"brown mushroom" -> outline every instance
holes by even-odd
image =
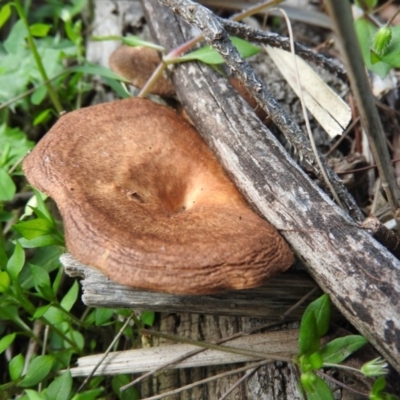
[[[109,59],[110,68],[119,75],[129,80],[132,84],[134,86],[141,89],[146,83],[151,76],[153,72],[161,62],[158,52],[153,49],[145,47],[134,47],[123,45],[114,50]],[[157,81],[153,87],[151,93],[167,97],[172,96],[176,93],[170,80],[167,77],[163,76],[157,80]]]
[[[25,160],[23,168],[30,183],[56,200],[64,222],[67,248],[78,261],[98,268],[111,279],[123,284],[139,288],[178,294],[204,294],[230,289],[242,289],[259,286],[274,274],[286,270],[292,263],[294,256],[284,240],[271,225],[251,210],[197,132],[171,109],[144,99],[134,98],[97,105],[63,115]]]

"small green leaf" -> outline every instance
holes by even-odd
[[[18,380],[21,376],[23,371],[24,366],[24,362],[25,362],[23,354],[19,354],[10,360],[9,365],[9,373],[12,381],[14,382]]]
[[[60,303],[61,307],[65,310],[69,312],[75,303],[78,297],[79,290],[79,286],[78,281],[75,281],[71,288],[69,290]]]
[[[0,12],[0,28],[5,24],[11,15],[11,5],[12,4],[8,3],[1,7]]]
[[[61,376],[57,377],[49,386],[47,392],[48,398],[52,400],[69,400],[70,395],[72,388],[72,380],[70,370],[64,372]]]
[[[109,323],[110,318],[111,318],[114,313],[114,309],[102,308],[96,308],[95,313],[95,325],[98,326],[105,325],[103,324]]]
[[[381,391],[385,389],[386,385],[386,380],[384,376],[381,376],[374,381],[371,391],[372,394],[376,395],[380,393]]]
[[[54,245],[64,245],[63,241],[59,238],[53,234],[47,234],[49,235],[45,235],[34,238],[29,240],[24,238],[20,238],[19,241],[24,248],[36,248],[49,246]]]
[[[315,378],[313,382],[312,383],[312,389],[310,390],[306,390],[308,400],[334,400],[334,397],[329,387],[325,381],[317,376],[315,376]]]
[[[35,287],[38,293],[44,298],[50,301],[54,299],[54,294],[52,290],[50,279],[48,272],[42,267],[30,264],[31,273],[33,278]]]
[[[30,387],[35,385],[43,381],[47,377],[51,370],[54,363],[54,357],[47,355],[43,355],[37,357],[30,362],[26,375],[20,383],[19,386],[24,387]]]
[[[16,336],[16,333],[12,333],[5,336],[0,339],[0,354],[4,352],[13,342]]]
[[[0,293],[4,293],[5,292],[9,289],[10,285],[10,280],[11,282],[9,275],[6,271],[0,271]]]
[[[13,229],[26,239],[30,240],[48,234],[53,233],[55,228],[53,222],[47,219],[43,218],[37,218],[32,220],[19,222],[13,226]]]
[[[2,168],[0,168],[0,201],[8,201],[12,200],[16,192],[16,188],[15,184],[9,174]]]
[[[329,297],[326,293],[320,297],[309,304],[304,312],[304,317],[308,313],[313,312],[315,317],[317,326],[317,330],[319,338],[323,337],[327,332],[329,328],[331,310],[330,309],[330,302]]]
[[[116,74],[109,69],[98,65],[87,63],[79,66],[75,66],[69,69],[69,72],[80,72],[91,75],[98,75],[100,76],[123,81],[128,82],[130,81]]]
[[[333,340],[325,345],[320,351],[321,355],[323,359],[324,363],[338,364],[345,360],[349,356],[369,342],[362,336],[358,335],[348,335],[350,336],[341,337]]]
[[[78,331],[74,330],[66,332],[66,336],[74,343],[75,343],[76,347],[81,351],[83,350],[85,342],[83,335]],[[64,344],[65,348],[70,348],[71,346],[71,344],[69,342],[65,341]]]
[[[129,384],[131,382],[131,378],[127,375],[118,375],[113,377],[112,382],[112,388],[114,392],[118,397],[118,399],[123,400],[139,400],[141,396],[139,392],[135,387],[131,387],[123,392],[120,392],[120,388],[125,385]]]
[[[299,334],[299,355],[309,355],[319,350],[320,345],[316,319],[313,311],[304,314],[301,322]]]
[[[206,45],[207,46],[202,47],[176,59],[178,62],[195,61],[200,61],[207,64],[212,65],[216,65],[224,63],[225,61],[219,54],[219,53],[210,46]],[[259,47],[255,46],[244,40],[236,37],[231,37],[232,42],[239,52],[243,58],[247,58],[259,53],[261,50]]]
[[[46,37],[51,27],[51,25],[41,23],[37,23],[32,25],[29,28],[29,30],[32,36],[37,37]]]
[[[7,271],[13,281],[17,281],[19,274],[23,267],[25,262],[25,253],[19,241],[17,241],[15,246],[14,251],[7,264]]]
[[[96,41],[118,40],[127,45],[133,47],[140,46],[154,49],[154,50],[162,52],[165,52],[165,48],[154,43],[146,41],[137,36],[132,35],[130,36],[125,37],[113,35],[111,36],[100,36],[92,37],[91,40]]]
[[[104,393],[104,388],[101,387],[96,389],[86,391],[75,395],[74,396],[72,399],[73,400],[93,400],[97,399],[100,395]]]
[[[34,320],[35,320],[42,317],[47,311],[51,306],[51,304],[48,304],[37,308],[36,309],[31,319]]]
[[[30,389],[25,389],[25,393],[27,394],[29,400],[48,400],[46,399],[48,398],[43,395],[34,390]]]
[[[153,326],[155,318],[155,312],[153,311],[143,311],[141,314],[140,319],[142,323],[149,326]]]
[[[53,306],[50,306],[47,311],[43,314],[43,317],[52,325],[57,325],[62,323],[68,320],[68,316],[61,310]]]

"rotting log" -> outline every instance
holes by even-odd
[[[215,315],[258,317],[269,319],[278,319],[292,306],[317,287],[315,283],[304,271],[292,271],[282,274],[271,281],[265,286],[248,290],[224,292],[219,294],[196,296],[176,295],[137,290],[111,281],[102,272],[77,262],[70,254],[66,254],[61,257],[61,261],[68,275],[75,277],[83,277],[82,283],[83,293],[82,299],[86,305],[94,307],[123,308],[131,308],[135,310],[150,310],[169,313],[176,312],[184,312]],[[320,293],[316,291],[309,299],[291,312],[286,319],[300,319],[304,309],[311,300],[317,297]]]
[[[310,180],[290,157],[276,139],[232,89],[224,78],[206,66],[191,63],[175,66],[172,76],[178,95],[192,121],[215,153],[232,179],[254,209],[279,229],[309,272],[348,320],[367,338],[400,373],[400,317],[398,304],[400,297],[400,262],[337,206],[315,183]],[[168,9],[155,0],[145,0],[143,4],[147,19],[155,39],[169,51],[191,37],[193,31]]]

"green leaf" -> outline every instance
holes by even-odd
[[[109,69],[101,66],[89,63],[87,63],[79,66],[75,66],[69,69],[69,72],[82,72],[86,74],[93,75],[98,75],[104,77],[122,81],[129,82],[130,81],[116,74]]]
[[[66,334],[67,338],[69,338],[74,344],[75,342],[76,347],[81,351],[83,350],[85,342],[83,335],[78,331],[74,330],[70,331],[69,330]],[[65,341],[64,343],[64,347],[66,348],[70,348],[71,346],[71,344],[69,342]]]
[[[15,281],[17,280],[20,272],[24,265],[25,261],[25,253],[19,241],[17,241],[15,246],[14,251],[7,264],[7,270],[12,280]]]
[[[0,354],[4,352],[13,342],[16,336],[16,333],[12,333],[5,336],[0,339]]]
[[[371,391],[372,394],[376,395],[380,393],[386,386],[386,380],[384,376],[381,376],[374,381]]]
[[[54,294],[52,290],[49,274],[45,269],[40,266],[35,266],[37,265],[30,264],[31,273],[33,278],[35,287],[38,293],[45,299],[50,301],[54,299]]]
[[[42,317],[47,311],[51,306],[51,304],[48,304],[37,308],[36,309],[31,319],[34,320],[35,320]]]
[[[400,67],[400,25],[391,28],[392,37],[391,38],[390,43],[385,49],[384,54],[376,54],[379,60],[393,67],[398,68]]]
[[[355,21],[355,28],[357,35],[360,48],[363,58],[364,63],[367,69],[375,73],[383,78],[387,75],[391,68],[391,66],[384,62],[380,62],[372,63],[371,58],[371,52],[370,47],[374,37],[377,31],[377,29],[371,22],[364,18],[360,18]]]
[[[125,44],[132,47],[140,46],[144,47],[151,48],[157,51],[163,52],[165,51],[164,47],[158,45],[154,43],[146,41],[139,37],[134,35],[131,35],[126,37],[120,36],[113,35],[109,36],[96,36],[91,38],[91,40],[96,41],[106,41],[110,40],[115,41],[120,41]]]
[[[378,3],[378,0],[363,0],[363,2],[367,8],[368,10],[372,10]],[[356,0],[355,3],[358,7],[362,8],[362,6],[358,0]]]
[[[0,168],[0,201],[8,201],[12,200],[16,192],[16,188],[15,184],[9,174],[2,168]]]
[[[326,382],[314,374],[312,381],[309,386],[303,386],[307,394],[308,400],[334,400],[334,397],[329,387]],[[301,380],[301,381],[303,385],[303,380]]]
[[[69,312],[75,303],[78,297],[79,290],[79,286],[78,281],[75,280],[75,281],[72,286],[64,297],[60,303],[61,307],[65,310]]]
[[[110,319],[114,313],[114,309],[102,308],[96,308],[95,313],[95,325],[98,326],[104,325],[104,324],[108,323]]]
[[[43,355],[37,357],[30,362],[26,375],[20,383],[19,386],[24,387],[30,387],[35,385],[43,381],[47,377],[51,370],[54,363],[54,357],[47,355]]]
[[[47,90],[46,86],[40,86],[33,92],[30,98],[32,104],[36,105],[40,105],[47,95]],[[37,118],[36,116],[35,120]]]
[[[313,312],[316,320],[318,336],[320,338],[324,336],[327,332],[329,328],[331,310],[330,309],[330,302],[329,297],[326,293],[308,305],[304,312],[303,319],[308,313]]]
[[[43,317],[52,325],[57,325],[62,323],[68,320],[69,319],[67,315],[61,310],[53,306],[50,306],[47,311],[43,314]]]
[[[155,318],[155,312],[153,311],[143,311],[141,314],[140,319],[142,323],[149,326],[153,326]]]
[[[104,388],[101,387],[96,389],[86,391],[75,395],[74,396],[72,399],[73,400],[94,400],[98,398],[104,391]]]
[[[323,346],[320,352],[323,359],[324,363],[336,364],[340,363],[353,353],[369,342],[361,335],[350,335],[335,339]]]
[[[10,278],[7,272],[5,271],[0,271],[0,293],[4,293],[5,292],[9,289],[10,285]]]
[[[216,50],[215,50],[209,45],[205,45],[207,46],[202,47],[176,59],[178,62],[195,61],[200,61],[207,64],[212,65],[216,65],[224,63],[225,61],[219,54]],[[255,46],[244,40],[236,37],[231,37],[232,42],[239,52],[242,57],[247,58],[259,53],[261,50],[259,47]]]
[[[34,390],[30,389],[25,389],[25,393],[27,394],[29,400],[47,400],[47,398],[43,395]]]
[[[12,4],[8,3],[1,7],[0,12],[0,28],[5,24],[11,15],[11,5]]]
[[[13,229],[26,239],[30,240],[47,234],[53,233],[55,228],[53,222],[47,219],[43,218],[37,218],[32,220],[19,222],[13,226]]]
[[[61,376],[57,377],[49,386],[47,392],[48,398],[52,400],[69,400],[70,395],[72,388],[72,380],[70,370],[64,372]]]
[[[9,365],[9,373],[12,381],[14,382],[18,380],[21,376],[23,371],[24,366],[24,362],[25,362],[23,354],[19,354],[10,360]]]
[[[53,245],[57,245],[61,246],[64,245],[64,242],[54,234],[47,234],[49,235],[45,235],[34,238],[29,240],[24,238],[20,238],[19,241],[24,248],[36,248],[49,246]]]
[[[112,382],[112,388],[114,392],[118,397],[118,399],[123,400],[139,400],[141,396],[140,395],[139,391],[134,387],[132,387],[128,389],[123,392],[120,392],[120,388],[125,385],[129,384],[131,382],[131,378],[127,375],[118,375],[113,377]]]
[[[316,319],[313,311],[303,314],[300,327],[299,336],[299,355],[309,355],[315,352],[319,349],[320,345]]]
[[[46,37],[51,27],[51,25],[41,23],[37,23],[32,25],[29,28],[29,30],[32,36],[37,37]]]

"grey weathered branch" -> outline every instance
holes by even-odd
[[[355,221],[362,222],[363,214],[345,187],[342,181],[328,165],[322,155],[316,156],[311,148],[307,137],[295,121],[266,89],[262,82],[256,75],[254,71],[242,57],[231,41],[228,34],[219,21],[212,12],[201,5],[188,0],[159,0],[170,7],[187,22],[201,30],[205,39],[224,59],[228,67],[235,72],[247,89],[257,101],[259,105],[269,116],[304,160],[310,165],[317,177],[324,181],[326,176],[333,189],[333,194],[338,201]]]
[[[348,320],[355,325],[396,369],[400,372],[400,317],[398,304],[400,300],[400,262],[331,201],[301,170],[289,156],[271,133],[229,86],[224,78],[206,66],[189,63],[176,66],[173,73],[173,78],[179,97],[197,128],[214,151],[233,180],[253,207],[280,230],[319,285],[326,291]],[[145,0],[144,6],[154,37],[170,51],[192,35],[191,28],[182,23],[155,0]],[[255,89],[261,89],[261,83],[252,80]]]

